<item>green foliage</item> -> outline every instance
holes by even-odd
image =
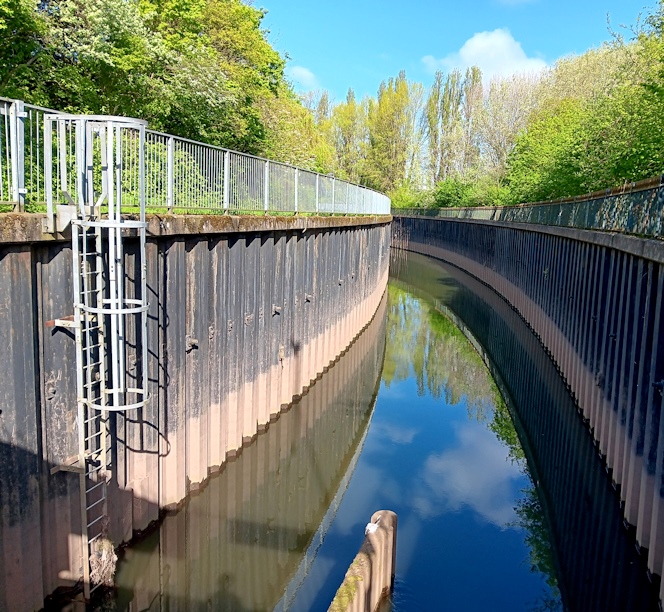
[[[508,159],[506,182],[510,191],[509,202],[538,201],[582,194],[655,176],[664,171],[664,149],[661,145],[661,135],[664,130],[664,4],[660,3],[659,8],[646,19],[646,27],[636,33],[632,41],[627,43],[618,37],[612,44],[560,62],[541,83],[539,106],[529,119],[526,130],[520,134]]]
[[[582,193],[583,187],[579,173],[580,143],[587,111],[579,100],[569,98],[561,101],[548,109],[543,109],[535,113],[531,119],[527,130],[521,134],[508,161],[507,183],[509,187],[509,198],[511,203],[532,202],[557,198],[561,193],[570,194]]]
[[[408,82],[404,70],[397,77],[381,83],[377,99],[370,99],[367,111],[368,135],[368,149],[363,171],[363,177],[367,185],[383,192],[389,192],[404,183],[408,177],[408,172],[419,147],[418,136],[419,123],[418,118],[419,103],[422,93],[420,84]]]
[[[64,111],[131,116],[146,119],[152,128],[254,154],[276,156],[279,160],[297,163],[311,168],[329,166],[330,147],[323,144],[310,116],[298,101],[284,77],[285,59],[271,47],[261,26],[265,11],[238,0],[0,0],[0,31],[5,43],[0,49],[0,94]]]
[[[475,178],[457,175],[438,183],[432,191],[432,202],[434,207],[460,207],[493,205],[506,203],[509,195],[506,187],[490,176],[482,176]]]
[[[393,208],[408,208],[427,207],[431,206],[431,194],[427,191],[414,189],[410,184],[404,183],[387,194],[391,200],[391,204]]]

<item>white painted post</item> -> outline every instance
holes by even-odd
[[[23,101],[16,100],[10,106],[10,148],[12,180],[12,198],[17,208],[18,212],[24,212],[26,191],[25,186],[25,176],[24,127],[24,119],[26,115]]]

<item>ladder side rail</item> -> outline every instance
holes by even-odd
[[[119,370],[118,365],[118,337],[119,333],[117,311],[119,307],[117,300],[117,276],[116,229],[114,225],[116,218],[115,212],[117,196],[117,190],[119,185],[115,143],[117,137],[115,128],[109,120],[107,128],[109,132],[108,142],[109,164],[109,172],[112,178],[109,183],[108,217],[110,222],[108,229],[108,276],[109,292],[107,300],[111,311],[109,315],[111,329],[108,346],[108,353],[110,353],[110,368],[111,386],[108,391],[112,396],[110,403],[112,407],[120,406],[118,387]]]
[[[81,228],[79,223],[75,222],[72,226],[73,276],[73,286],[75,299],[74,312],[74,329],[77,361],[77,365],[82,363],[81,317],[80,272],[80,236]],[[90,572],[87,513],[87,495],[86,490],[87,470],[82,470],[79,474],[79,479],[81,523],[81,549],[84,595],[86,599],[90,597]],[[87,430],[86,421],[87,415],[83,382],[83,371],[82,367],[76,367],[77,398],[77,409],[79,452],[79,466],[86,466],[86,458],[85,454]]]
[[[126,361],[125,357],[126,335],[125,315],[123,311],[125,307],[124,292],[124,252],[122,234],[122,209],[123,183],[125,167],[125,161],[123,157],[126,151],[131,157],[131,147],[125,147],[124,137],[126,129],[121,126],[116,126],[116,158],[117,162],[116,171],[117,180],[116,193],[115,217],[116,225],[114,229],[114,237],[116,245],[116,297],[118,312],[113,315],[117,320],[118,331],[117,346],[117,357],[118,377],[114,382],[114,386],[118,391],[118,400],[115,405],[117,407],[125,403],[126,377]],[[130,189],[132,180],[132,158],[130,157],[127,170],[129,175],[127,179]]]
[[[106,376],[104,354],[105,341],[106,335],[105,331],[106,319],[102,311],[104,296],[104,267],[105,263],[103,253],[103,235],[101,226],[95,226],[96,248],[96,261],[97,285],[96,290],[97,324],[97,333],[99,348],[99,382],[98,393],[100,406],[105,406],[107,401],[106,394]],[[103,174],[108,174],[108,160],[106,147],[107,143],[107,134],[105,129],[99,129],[98,133],[100,149],[101,175],[102,192],[95,209],[95,220],[100,221],[102,217],[101,209],[107,196],[108,185]],[[102,513],[104,516],[108,516],[107,492],[107,471],[110,466],[109,444],[107,439],[108,429],[108,413],[104,411],[100,413],[105,433],[101,438],[100,458],[105,470],[99,475],[104,479]]]
[[[139,187],[140,209],[140,220],[143,225],[139,230],[139,238],[140,260],[139,265],[135,267],[140,271],[140,296],[141,304],[145,307],[140,314],[140,336],[141,348],[140,359],[141,383],[139,388],[143,391],[141,397],[135,397],[138,402],[147,400],[148,378],[148,349],[147,336],[148,310],[146,240],[146,216],[145,183],[146,179],[145,154],[146,129],[144,125],[139,125]],[[137,360],[140,355],[136,354]]]

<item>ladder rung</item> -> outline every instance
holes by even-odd
[[[86,441],[89,441],[97,437],[103,433],[103,432],[100,431],[85,438]]]
[[[105,481],[100,481],[88,489],[86,487],[86,494],[88,494],[95,490],[97,488],[105,484]]]
[[[103,519],[105,517],[102,515],[100,516],[91,522],[87,524],[87,528],[89,529],[91,527],[96,523]]]
[[[104,502],[105,501],[105,497],[103,497],[93,503],[89,506],[86,507],[87,512],[88,511],[93,508],[99,504]]]

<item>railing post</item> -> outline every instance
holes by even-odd
[[[267,215],[269,208],[269,160],[265,160],[264,181],[264,211]]]
[[[24,141],[24,119],[26,115],[23,101],[17,100],[10,105],[10,147],[12,179],[12,197],[18,212],[24,212],[26,191],[25,186],[25,164]]]
[[[336,185],[336,179],[333,175],[332,180],[332,209],[333,213],[336,213],[335,189]]]
[[[295,168],[295,213],[299,212],[298,211],[298,197],[299,177],[299,173],[298,168]]]
[[[43,137],[44,147],[44,186],[47,209],[46,223],[44,227],[44,232],[53,233],[55,230],[55,211],[53,199],[53,161],[52,138],[53,120],[45,116],[43,124],[44,133]]]
[[[316,173],[316,186],[315,205],[315,209],[317,213],[319,209],[319,181],[320,175]]]
[[[224,214],[228,214],[229,204],[229,180],[230,174],[229,161],[230,153],[227,149],[224,153],[224,163],[223,194],[223,202]]]
[[[170,136],[167,143],[167,205],[169,213],[173,213],[174,203],[174,138]]]

